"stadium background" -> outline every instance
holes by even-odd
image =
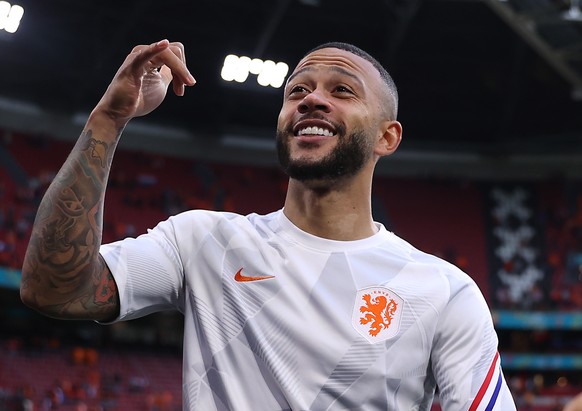
[[[571,1],[547,0],[345,0],[169,1],[64,1],[41,2],[19,1],[26,11],[17,33],[0,32],[0,410],[163,410],[180,410],[181,317],[173,313],[156,314],[140,320],[104,327],[88,322],[62,322],[42,317],[22,306],[18,297],[19,270],[38,202],[81,130],[85,119],[132,45],[168,38],[185,43],[189,66],[199,83],[182,98],[171,96],[152,116],[134,121],[127,129],[115,159],[106,200],[105,241],[138,234],[170,215],[190,207],[264,213],[281,207],[287,182],[276,166],[272,135],[282,91],[258,86],[252,74],[244,84],[224,82],[219,76],[223,58],[231,53],[294,64],[309,48],[331,39],[355,43],[375,55],[392,72],[401,93],[400,120],[404,126],[404,140],[398,153],[379,164],[374,193],[374,216],[403,238],[462,267],[479,283],[493,311],[505,373],[521,410],[559,410],[567,399],[582,390],[582,276],[582,177],[581,24]]]

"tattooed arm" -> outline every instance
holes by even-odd
[[[120,310],[116,284],[110,271],[99,252],[102,236],[103,205],[108,176],[115,148],[124,127],[131,118],[147,114],[153,110],[163,101],[168,86],[172,81],[174,93],[183,95],[185,86],[194,84],[194,80],[186,68],[183,46],[179,43],[170,43],[165,40],[154,44],[135,47],[121,66],[103,97],[91,114],[87,123],[74,148],[45,194],[38,210],[22,269],[21,298],[25,304],[49,316],[59,318],[107,320],[115,318]]]
[[[113,138],[109,143],[92,137],[93,133],[90,121],[88,127],[82,134],[72,152],[47,191],[39,207],[22,270],[21,297],[26,304],[50,316],[68,318],[91,318],[100,319],[115,318],[118,307],[116,285],[105,263],[98,253],[101,240],[103,201],[109,166],[117,140]]]

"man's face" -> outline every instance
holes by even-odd
[[[328,181],[355,175],[373,156],[373,151],[376,138],[380,136],[381,105],[380,91],[383,86],[378,71],[366,60],[341,49],[329,48],[315,51],[301,61],[289,79],[285,89],[284,102],[278,119],[277,138],[277,146],[280,163],[290,177],[302,181],[316,180],[321,181]]]

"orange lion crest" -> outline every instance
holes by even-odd
[[[356,291],[352,314],[352,325],[357,332],[370,343],[374,344],[389,340],[397,336],[400,332],[400,328],[405,307],[405,300],[394,291],[384,285],[367,287]]]
[[[394,299],[389,299],[384,295],[380,295],[373,297],[368,293],[362,296],[362,298],[366,303],[360,307],[360,312],[365,315],[360,317],[360,324],[365,325],[370,323],[369,334],[375,337],[384,329],[388,329],[396,312],[398,305]]]

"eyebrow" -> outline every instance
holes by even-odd
[[[363,87],[363,83],[360,78],[349,71],[341,67],[335,66],[331,66],[329,69],[332,71],[349,77],[356,81],[359,85]],[[307,66],[293,73],[287,80],[287,84],[293,79],[297,76],[306,72],[315,70],[312,66]]]

